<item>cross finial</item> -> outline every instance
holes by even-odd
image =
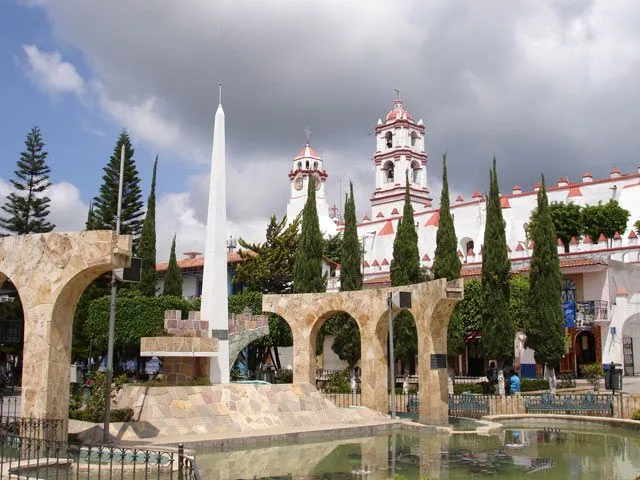
[[[394,90],[396,94],[396,100],[399,100],[400,98],[400,90],[398,88],[394,88]]]
[[[306,141],[308,145],[309,144],[311,133],[311,132],[308,126],[307,126],[305,130],[306,137]]]
[[[220,82],[218,83],[219,93],[219,105],[221,105],[222,101],[222,85],[224,85]]]

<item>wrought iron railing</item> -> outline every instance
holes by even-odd
[[[593,326],[595,321],[606,321],[608,318],[608,301],[596,300],[594,301],[590,301],[576,302],[575,321],[577,327],[581,328]]]
[[[18,418],[11,421],[7,420],[0,427],[0,478],[7,479],[35,478],[105,479],[126,480],[130,479],[183,480],[202,480],[193,456],[184,450],[183,444],[175,450],[153,449],[154,450],[100,445],[85,445],[68,443],[62,436],[64,429],[64,420],[51,420]]]

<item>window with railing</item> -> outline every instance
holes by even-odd
[[[593,301],[589,301],[575,302],[576,305],[575,314],[576,327],[592,327],[596,321],[606,321],[608,317],[608,302],[601,300],[595,300]]]

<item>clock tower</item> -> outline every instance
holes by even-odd
[[[316,189],[316,205],[320,228],[323,235],[335,235],[337,230],[336,225],[329,215],[329,209],[326,197],[326,180],[328,175],[324,168],[322,157],[310,146],[308,139],[305,145],[292,160],[291,169],[289,173],[290,185],[290,197],[287,209],[287,215],[288,221],[293,220],[304,208],[307,198],[307,192],[310,177],[314,177]]]

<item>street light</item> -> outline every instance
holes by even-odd
[[[110,412],[111,408],[111,386],[113,375],[113,358],[114,338],[116,307],[117,281],[116,271],[114,270],[111,277],[111,289],[110,308],[108,341],[107,364],[105,384],[105,412],[103,428],[103,442],[108,444],[109,438]],[[123,185],[123,179],[125,156],[125,147],[123,142],[121,149],[118,196],[116,222],[116,235],[120,235]]]

